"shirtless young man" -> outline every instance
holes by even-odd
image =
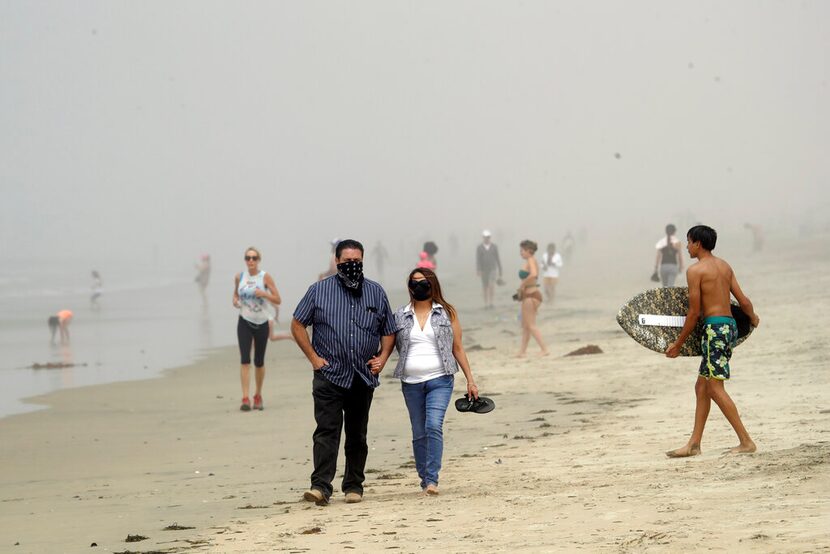
[[[729,361],[737,334],[736,323],[731,314],[730,293],[735,297],[741,308],[749,316],[752,327],[758,327],[759,320],[748,297],[744,295],[729,264],[711,253],[715,246],[718,233],[708,226],[699,225],[691,228],[687,234],[687,249],[691,257],[699,259],[697,263],[689,267],[686,274],[689,291],[689,308],[684,325],[678,338],[666,351],[666,357],[673,358],[678,356],[681,347],[696,325],[700,316],[704,317],[704,331],[702,341],[702,359],[695,388],[696,404],[694,427],[686,446],[665,453],[670,457],[686,457],[701,454],[700,445],[705,424],[708,417],[712,399],[716,403],[735,431],[740,442],[738,446],[731,449],[731,453],[752,453],[757,448],[743,425],[734,402],[724,388],[724,382],[730,378]]]

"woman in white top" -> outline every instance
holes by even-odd
[[[460,366],[467,380],[467,394],[469,398],[478,398],[478,392],[467,357],[462,345],[462,333],[456,310],[443,298],[439,282],[434,272],[427,268],[418,268],[409,273],[408,286],[411,302],[395,312],[396,330],[396,343],[399,359],[394,376],[402,380],[402,391],[410,417],[413,437],[413,451],[422,490],[431,495],[438,495],[438,474],[441,468],[443,449],[443,420],[453,391],[454,377]]]
[[[269,336],[269,312],[267,301],[278,306],[282,301],[271,275],[259,269],[260,253],[255,247],[249,247],[245,252],[246,270],[236,275],[233,297],[233,305],[240,310],[237,327],[237,333],[241,359],[240,376],[243,396],[240,408],[243,411],[250,411],[251,403],[249,397],[251,352],[252,344],[254,349],[255,381],[256,385],[253,408],[260,411],[264,408],[261,395],[265,372],[264,361],[266,347]]]
[[[683,272],[683,265],[682,246],[680,241],[675,237],[676,227],[672,224],[668,224],[665,229],[665,236],[657,242],[655,246],[656,252],[654,271],[659,274],[662,286],[665,287],[670,287],[674,286],[677,275]]]
[[[550,307],[554,298],[556,285],[558,282],[563,262],[561,255],[556,250],[556,245],[550,242],[547,246],[547,250],[543,256],[543,284],[546,297]]]

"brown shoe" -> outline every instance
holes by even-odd
[[[430,484],[426,487],[425,491],[427,495],[432,495],[434,496],[439,494],[438,486],[434,484]]]
[[[348,503],[360,503],[362,500],[362,496],[360,493],[354,492],[348,492],[345,496],[345,502]]]
[[[304,493],[303,496],[304,500],[314,503],[319,506],[326,506],[329,502],[325,496],[320,490],[312,488]]]

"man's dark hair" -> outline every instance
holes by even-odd
[[[713,228],[703,225],[697,225],[692,227],[691,227],[687,233],[687,237],[690,242],[700,242],[701,247],[709,251],[714,250],[717,240],[717,233]]]
[[[347,239],[339,242],[336,247],[335,252],[335,258],[340,259],[342,251],[345,249],[357,249],[361,252],[361,256],[365,255],[364,254],[364,249],[363,245],[359,242],[355,240],[351,239]]]
[[[665,231],[668,236],[673,235],[676,231],[676,226],[672,224],[668,224],[665,228]]]

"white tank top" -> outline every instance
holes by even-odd
[[[428,316],[423,331],[419,325],[416,316],[413,312],[413,325],[410,333],[409,344],[404,371],[403,382],[411,384],[421,383],[447,374],[443,368],[443,363],[439,354],[436,337],[431,322],[431,312]]]
[[[257,275],[251,276],[246,269],[240,275],[238,294],[240,301],[240,314],[242,318],[254,324],[262,324],[268,321],[268,312],[266,307],[267,299],[256,297],[254,291],[257,289],[267,291],[264,282],[265,271],[260,271]]]

